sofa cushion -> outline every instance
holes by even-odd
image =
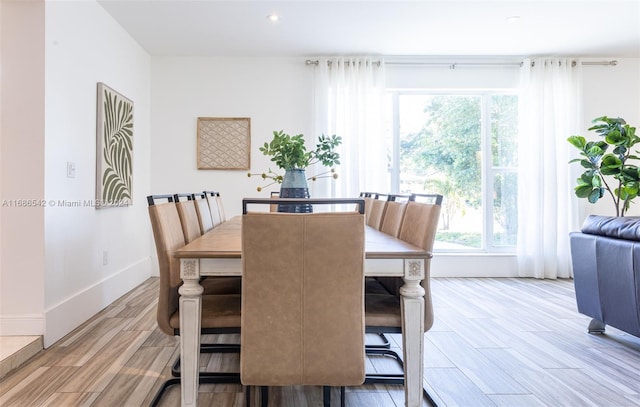
[[[640,241],[640,217],[617,217],[607,216],[589,215],[582,226],[582,232],[586,234],[590,234],[635,241]]]

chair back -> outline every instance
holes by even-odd
[[[210,191],[204,191],[205,196],[209,204],[210,213],[213,221],[214,228],[223,222],[221,212],[223,215],[224,210],[220,208],[221,200],[219,199],[220,195],[218,192]]]
[[[243,263],[241,353],[241,379],[243,384],[268,386],[301,385],[343,386],[363,384],[365,376],[364,329],[364,202],[360,199],[362,212],[279,213],[275,212],[250,212],[243,215],[242,227]]]
[[[440,195],[440,199],[434,203],[423,203],[414,201],[410,201],[407,205],[401,228],[398,236],[400,239],[427,250],[432,251],[440,215],[442,198]]]
[[[360,192],[359,197],[363,199],[365,203],[365,224],[368,224],[371,213],[371,203],[374,199],[374,196],[378,195],[376,194],[378,193],[369,192]]]
[[[186,243],[189,243],[202,235],[196,207],[196,203],[193,194],[175,194],[174,196],[175,202],[182,225],[183,232]]]
[[[220,220],[221,223],[227,221],[227,220],[222,200],[220,193],[218,193],[215,197],[215,198],[217,205],[218,212]]]
[[[387,197],[382,195],[377,194],[375,198],[370,201],[370,207],[369,216],[366,224],[371,227],[380,230],[384,216],[387,204]]]
[[[210,209],[209,207],[209,203],[204,193],[200,193],[195,195],[196,211],[201,231],[201,235],[202,234],[206,233],[214,227]]]
[[[159,297],[157,308],[157,322],[160,329],[168,335],[174,335],[174,330],[170,324],[170,317],[178,310],[179,298],[178,289],[182,283],[180,276],[180,269],[179,260],[173,256],[174,251],[185,245],[182,223],[180,219],[176,205],[170,195],[160,196],[148,196],[149,205],[148,209],[157,253],[160,279],[159,284]],[[158,204],[154,201],[159,197],[170,199],[167,203]]]
[[[395,237],[398,237],[403,220],[407,204],[402,198],[409,199],[408,195],[406,197],[390,195],[384,212],[384,216],[381,225],[380,230],[385,233]]]

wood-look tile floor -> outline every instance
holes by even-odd
[[[577,314],[572,282],[564,280],[453,278],[434,278],[432,284],[436,321],[433,328],[425,334],[425,387],[439,406],[640,406],[640,339],[608,327],[606,335],[588,335],[585,330],[590,318]],[[160,385],[170,374],[170,366],[178,355],[176,338],[168,337],[157,329],[155,321],[155,305],[158,279],[153,277],[118,300],[50,348],[41,352],[0,381],[0,406],[147,406]],[[403,387],[385,384],[347,388],[347,405],[354,407],[387,407],[404,405]],[[278,387],[270,390],[270,406],[297,407],[322,405],[320,387]],[[199,406],[245,406],[242,385],[200,385]],[[237,370],[238,355],[205,355],[201,356],[201,366],[209,370]],[[369,359],[369,371],[398,369],[388,358]],[[161,406],[179,406],[179,388],[174,386],[163,398]],[[238,338],[227,336],[205,339],[233,341]],[[395,346],[399,346],[400,336],[390,335]],[[334,391],[333,398],[336,406],[338,394]]]

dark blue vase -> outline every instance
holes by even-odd
[[[305,169],[287,169],[285,173],[280,191],[280,198],[310,198]],[[289,204],[280,204],[278,207],[278,212],[297,213],[309,213],[313,212],[312,205],[308,204],[297,205]]]

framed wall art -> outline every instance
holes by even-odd
[[[100,208],[132,205],[132,199],[133,113],[133,101],[132,101],[103,83],[97,83],[97,131],[96,188],[96,198],[95,207]]]
[[[197,124],[197,169],[222,169],[245,170],[250,169],[250,118],[228,118],[198,117]]]

